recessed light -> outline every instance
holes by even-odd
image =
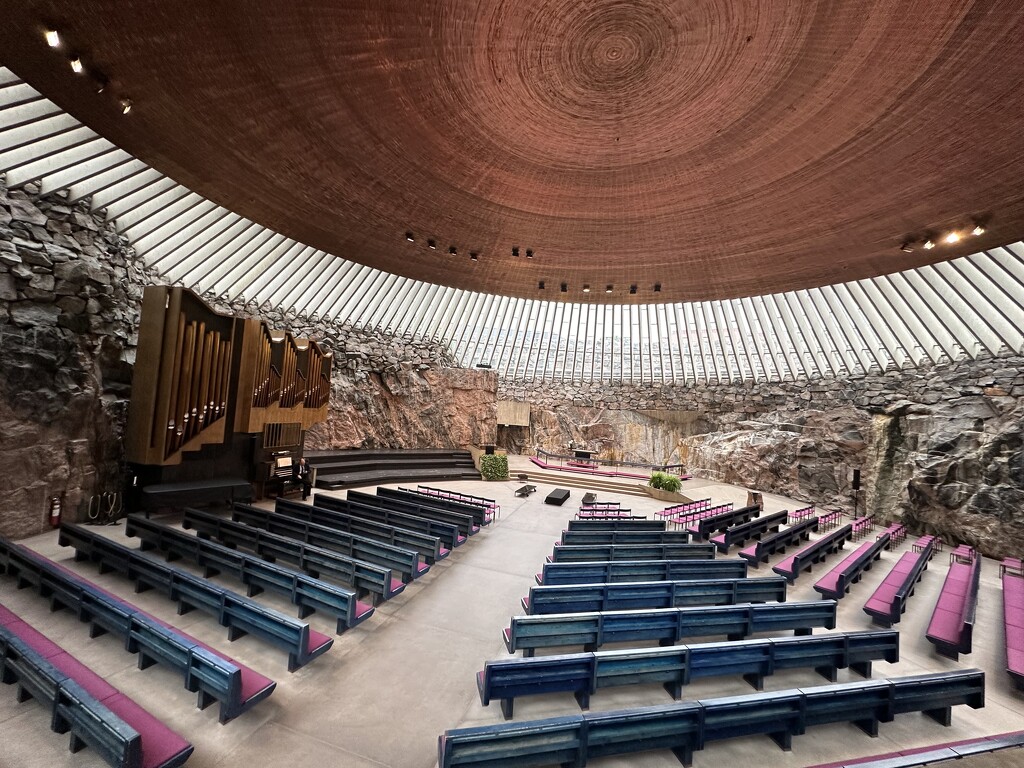
[[[457,255],[457,250],[456,246],[450,246],[448,250],[449,255]]]
[[[985,228],[981,225],[976,225],[970,233],[975,236],[980,236],[985,232]]]
[[[534,255],[533,250],[531,249],[527,249],[526,252],[526,258],[532,259]]]
[[[630,295],[635,295],[637,292],[637,285],[635,284],[631,284],[629,290]]]
[[[45,39],[49,47],[55,48],[60,45],[60,37],[58,32],[53,29],[47,29],[45,32]]]
[[[414,242],[414,235],[411,231],[407,231],[405,234],[405,239],[410,242]]]
[[[567,283],[563,282],[560,286],[560,291],[564,293],[567,292]]]
[[[589,284],[584,284],[582,290],[585,294],[590,292],[590,288]]]
[[[935,246],[935,242],[929,239],[923,245],[924,249],[929,250],[933,249]]]
[[[127,98],[123,98],[125,99],[121,99],[120,103],[122,114],[126,115],[132,110],[133,104],[131,100]]]
[[[470,260],[475,262],[478,261],[478,253],[476,252],[470,252]]]
[[[609,294],[613,292],[613,286],[609,284],[609,285],[606,286],[605,293]]]
[[[517,258],[520,254],[520,250],[518,246],[513,246],[512,249],[512,255]]]
[[[653,288],[654,292],[660,292],[661,290],[661,285],[660,283],[656,283]]]
[[[431,239],[428,239],[427,244],[428,248],[434,250],[436,249],[436,244],[435,240]]]
[[[913,252],[913,245],[908,241],[902,244],[900,248],[901,252],[909,253]]]
[[[952,244],[957,242],[961,239],[959,233],[955,232],[950,232],[945,238],[945,242]]]
[[[538,289],[543,290],[545,289],[545,281],[542,280],[538,282]]]
[[[71,68],[73,72],[77,74],[81,74],[84,68],[81,59],[78,57],[76,57],[71,59],[69,63]]]

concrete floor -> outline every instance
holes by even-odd
[[[577,507],[583,491],[574,490],[565,508],[545,506],[546,484],[527,500],[513,497],[519,482],[459,481],[442,485],[499,500],[502,516],[397,597],[379,606],[368,622],[336,638],[333,649],[303,669],[289,675],[284,654],[248,636],[229,644],[225,630],[199,611],[178,618],[173,604],[152,591],[134,596],[131,583],[114,574],[99,575],[94,566],[72,562],[70,549],[58,547],[53,533],[21,542],[55,559],[278,681],[274,695],[224,727],[217,722],[216,706],[201,712],[178,676],[156,665],[142,672],[114,638],[88,639],[86,628],[65,612],[49,613],[45,602],[30,590],[16,591],[12,580],[0,577],[0,602],[28,620],[194,743],[193,768],[307,765],[360,767],[431,768],[436,765],[436,739],[444,729],[503,721],[498,705],[480,705],[474,677],[487,659],[508,657],[500,636],[563,527]],[[820,726],[795,739],[792,752],[783,752],[764,736],[717,742],[695,755],[695,766],[796,767],[1024,728],[1024,696],[1013,691],[1005,669],[1001,593],[996,562],[984,562],[973,653],[957,663],[937,656],[923,634],[945,575],[947,555],[934,557],[901,624],[901,661],[894,665],[876,662],[874,677],[897,676],[958,667],[977,667],[987,671],[987,700],[985,709],[955,708],[952,727],[945,728],[918,714],[903,715],[881,727],[879,738],[871,739],[850,724]],[[72,756],[67,750],[67,737],[52,733],[40,708],[31,703],[16,705],[12,688],[0,688],[0,766],[24,768],[91,768],[104,764],[88,750]],[[840,631],[871,628],[861,606],[899,555],[888,552],[840,604]],[[667,703],[671,700],[658,685],[603,690],[591,699],[594,711]],[[571,694],[521,698],[516,703],[516,721],[579,712]],[[684,693],[693,699],[748,693],[752,690],[739,678],[716,678],[692,684]],[[659,768],[679,765],[667,751],[590,762],[596,768]],[[692,479],[683,490],[693,496],[743,504],[746,489]],[[813,671],[793,670],[766,679],[767,691],[825,683]],[[969,759],[971,768],[1024,766],[1024,749]],[[827,569],[820,566],[789,589],[789,600],[819,599],[810,586]],[[651,514],[666,504],[633,496],[620,498],[627,507]],[[778,496],[765,496],[766,512],[802,506]],[[334,626],[329,617],[316,615],[308,619],[316,629],[330,634]],[[291,605],[266,593],[259,600],[294,616]],[[138,541],[123,538],[123,525],[101,530],[135,547]],[[840,681],[858,679],[847,671],[840,671]],[[752,575],[771,575],[764,565]],[[226,579],[223,584],[239,591],[239,585]],[[521,465],[513,456],[513,475]]]

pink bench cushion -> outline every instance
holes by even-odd
[[[142,738],[142,764],[144,768],[157,768],[167,763],[176,756],[190,748],[189,742],[173,731],[131,699],[119,693],[102,702],[106,706],[139,733]]]

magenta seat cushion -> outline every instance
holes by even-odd
[[[173,731],[139,705],[121,693],[103,702],[104,704],[140,734],[142,738],[143,768],[157,768],[191,747],[188,741]]]
[[[104,701],[111,696],[119,694],[118,689],[111,685],[85,665],[66,652],[48,659],[50,663],[73,679],[95,698],[100,701]]]

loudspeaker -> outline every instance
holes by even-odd
[[[495,445],[484,445],[484,451],[486,455],[493,455],[495,451]]]
[[[860,489],[860,483],[861,469],[853,469],[852,485],[852,489],[856,491]]]

